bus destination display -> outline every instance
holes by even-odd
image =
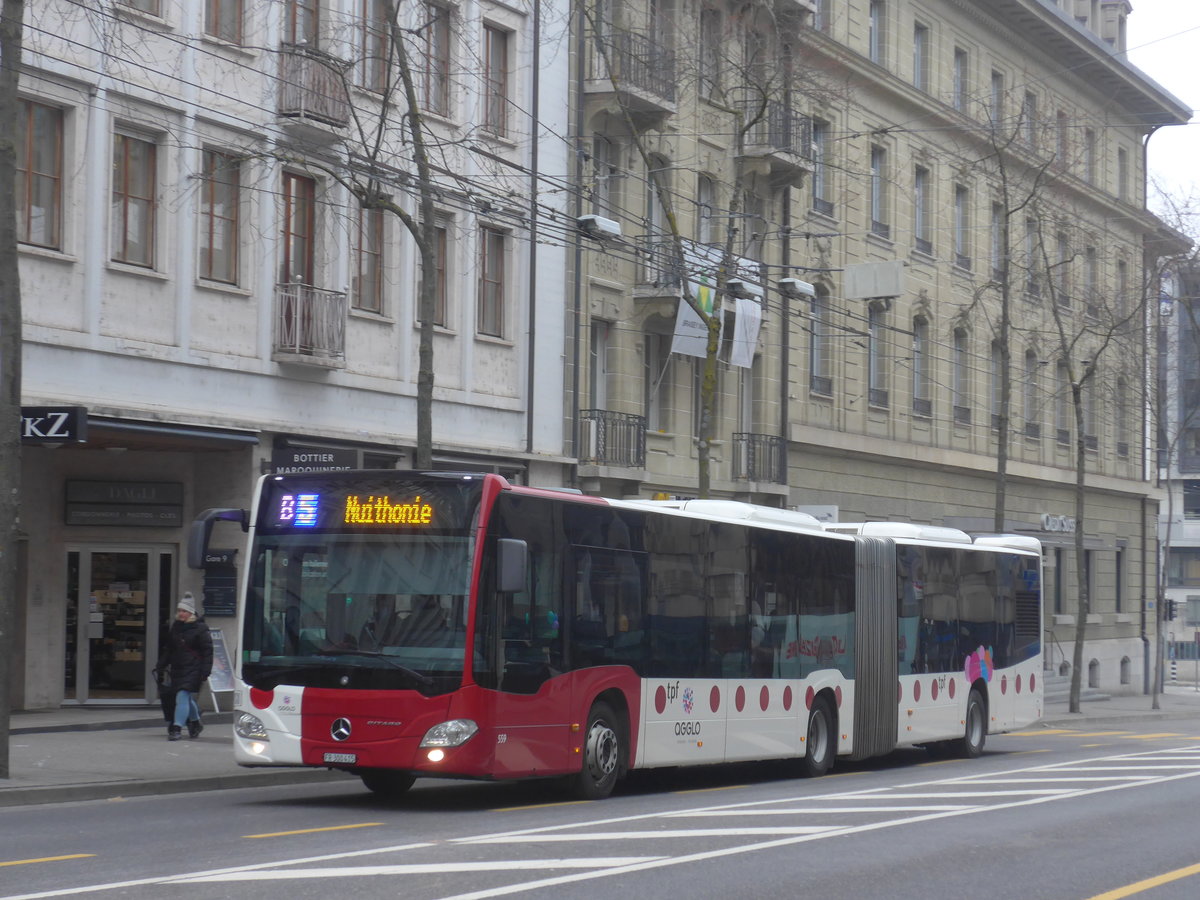
[[[396,499],[389,496],[372,494],[328,498],[329,506],[340,505],[341,509],[331,517],[343,525],[386,525],[433,526],[434,507],[419,495],[411,498]],[[321,518],[322,498],[321,493],[284,493],[279,495],[275,525],[282,527],[315,528]]]

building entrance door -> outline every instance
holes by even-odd
[[[65,644],[65,701],[69,703],[142,704],[156,699],[152,672],[157,656],[160,623],[164,621],[163,604],[170,604],[175,552],[170,546],[91,546],[67,548],[67,610]]]

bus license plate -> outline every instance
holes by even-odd
[[[322,760],[327,763],[352,764],[356,763],[357,759],[357,754],[346,753],[326,752]]]

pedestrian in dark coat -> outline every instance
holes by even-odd
[[[187,727],[190,738],[196,739],[202,730],[198,700],[202,684],[211,674],[213,654],[212,638],[204,619],[198,616],[194,596],[190,592],[184,594],[177,605],[176,618],[172,623],[163,646],[160,650],[158,666],[167,672],[171,689],[175,691],[174,722],[168,726],[168,740],[180,740],[183,728]]]

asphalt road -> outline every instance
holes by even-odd
[[[383,802],[352,782],[236,790],[0,809],[0,897],[260,898],[401,897],[407,900],[516,896],[559,898],[728,898],[819,897],[823,900],[998,897],[1085,900],[1130,896],[1150,900],[1200,897],[1200,855],[1191,828],[1200,794],[1200,724],[1193,718],[1090,731],[1041,729],[990,738],[982,759],[932,762],[918,749],[861,764],[839,764],[826,778],[804,781],[780,766],[742,766],[645,774],[599,803],[568,802],[552,786],[422,782],[401,801]]]

